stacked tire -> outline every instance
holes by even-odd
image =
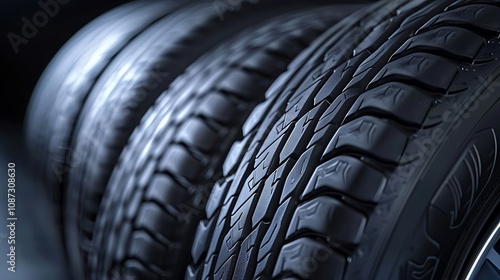
[[[402,0],[359,3],[336,1],[316,2],[268,0],[231,3],[195,1],[137,2],[122,6],[89,24],[60,51],[40,80],[31,103],[26,126],[28,144],[45,176],[47,189],[60,213],[58,217],[75,277],[95,279],[495,279],[500,276],[500,236],[497,232],[500,216],[500,173],[497,165],[500,110],[498,83],[500,44],[500,2],[492,0],[484,1],[465,0],[451,1]]]

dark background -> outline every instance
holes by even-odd
[[[86,24],[103,13],[127,1],[123,0],[64,0],[68,3],[59,5],[59,11],[49,18],[46,25],[38,30],[38,33],[25,44],[19,45],[19,52],[16,54],[7,36],[11,32],[22,36],[23,16],[33,23],[33,14],[43,10],[36,0],[0,0],[0,102],[1,106],[0,120],[0,280],[66,280],[75,278],[69,275],[62,247],[61,238],[52,217],[54,217],[53,210],[41,190],[37,176],[32,171],[29,155],[24,147],[22,135],[22,126],[29,99],[38,79],[51,59],[67,40]],[[7,210],[7,165],[10,161],[16,163],[16,215],[19,219],[16,223],[16,273],[9,272],[6,261],[8,252],[6,220]]]
[[[59,4],[59,12],[53,16],[49,16],[48,23],[43,27],[39,29],[37,34],[25,44],[19,45],[19,52],[16,54],[7,36],[11,32],[22,36],[22,28],[24,24],[21,18],[25,17],[33,23],[33,15],[37,12],[42,10],[37,0],[0,0],[0,64],[1,70],[0,74],[1,80],[0,89],[3,108],[0,118],[2,124],[21,125],[29,98],[39,77],[51,59],[67,40],[88,22],[112,8],[129,1],[123,0],[64,0],[67,4]],[[56,0],[39,0],[44,2],[52,1],[57,3]]]

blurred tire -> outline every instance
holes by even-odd
[[[113,10],[94,20],[74,36],[58,53],[44,72],[35,89],[27,112],[25,131],[30,152],[42,171],[45,186],[57,205],[61,204],[61,185],[69,169],[75,164],[71,158],[72,148],[70,144],[77,120],[88,97],[100,76],[113,60],[116,55],[140,33],[160,18],[174,11],[181,5],[181,1],[139,1],[124,5]]]

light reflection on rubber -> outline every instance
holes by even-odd
[[[500,257],[499,253],[495,251],[494,245],[499,241],[500,235],[500,224],[499,222],[488,238],[482,247],[479,253],[475,259],[465,279],[468,280],[479,280],[483,278],[478,277],[480,273],[483,269],[484,265],[490,259],[489,256],[493,253]],[[497,267],[500,263],[496,263]]]

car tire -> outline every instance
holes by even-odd
[[[500,187],[499,167],[497,163],[500,110],[498,89],[499,59],[500,9],[496,1],[415,1],[381,1],[351,16],[324,33],[291,65],[289,78],[277,81],[271,88],[281,89],[272,102],[254,113],[245,126],[249,128],[224,163],[233,167],[214,187],[193,243],[192,262],[185,274],[188,279],[340,279],[462,279],[469,255],[490,219],[496,220],[499,215]]]

